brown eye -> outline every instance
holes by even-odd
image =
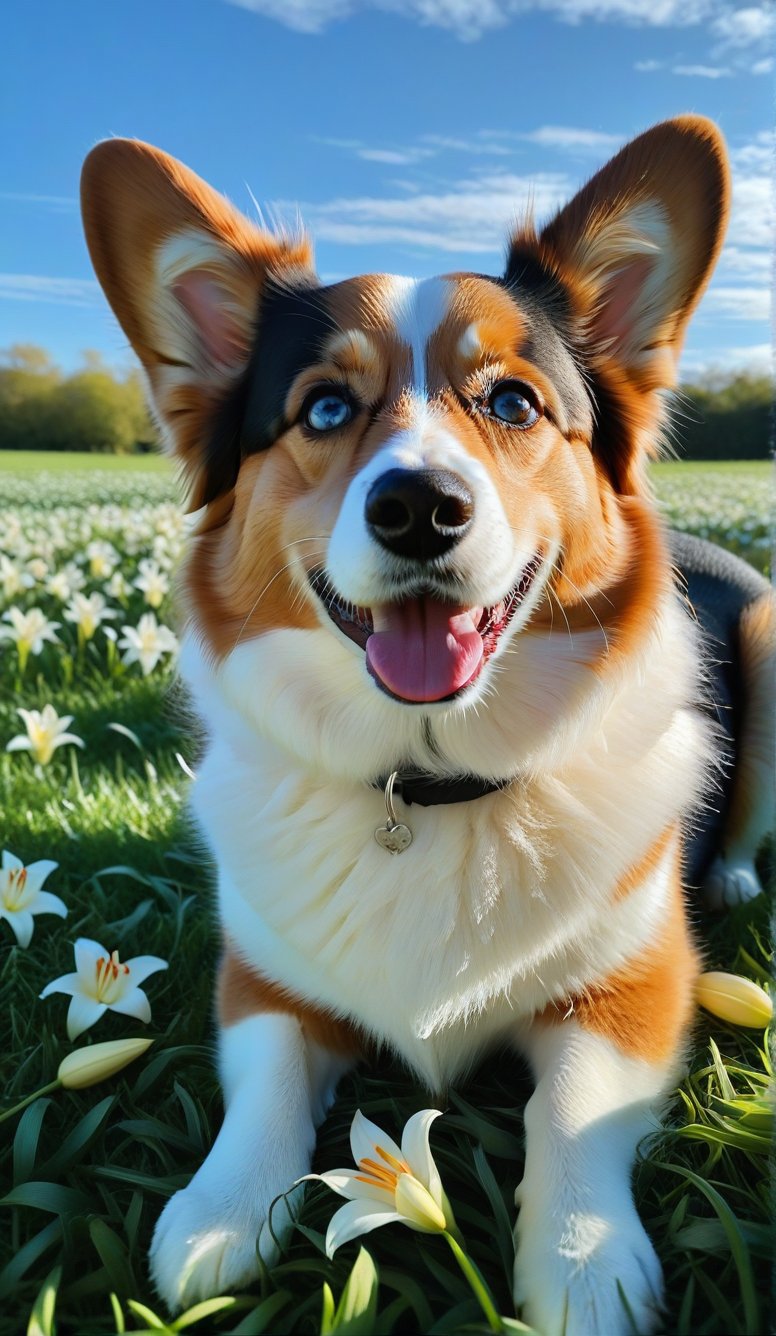
[[[502,381],[495,386],[488,397],[487,406],[492,415],[508,425],[523,429],[533,426],[539,418],[540,414],[534,400],[533,392],[525,385],[516,381]]]

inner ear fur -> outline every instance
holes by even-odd
[[[566,336],[594,387],[599,427],[606,431],[605,415],[617,411],[619,432],[629,439],[617,448],[618,487],[635,491],[644,445],[653,449],[662,414],[660,397],[651,392],[673,388],[687,324],[708,282],[723,241],[729,208],[730,180],[724,141],[715,124],[703,117],[685,116],[661,123],[630,142],[557,213],[538,235],[529,227],[522,228],[512,237],[506,278],[518,282],[525,263],[536,264],[563,293],[568,305]]]
[[[85,161],[81,182],[82,213],[88,247],[97,276],[118,319],[146,371],[154,406],[166,439],[184,463],[191,489],[192,508],[201,505],[220,490],[209,466],[208,435],[249,361],[264,285],[271,280],[287,281],[302,272],[311,277],[311,251],[308,241],[269,233],[253,224],[187,167],[154,147],[136,140],[114,139],[97,144]],[[223,478],[233,482],[234,469],[225,459]]]

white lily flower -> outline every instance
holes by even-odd
[[[112,575],[106,586],[107,593],[113,598],[121,600],[127,598],[131,590],[131,588],[124,575],[120,570],[116,570]]]
[[[8,627],[0,627],[0,639],[13,640],[16,644],[20,667],[23,673],[30,652],[36,656],[41,653],[44,642],[59,643],[59,637],[55,634],[61,623],[50,622],[40,608],[35,607],[26,612],[13,605],[3,615],[4,619],[12,624]]]
[[[171,629],[164,625],[159,625],[153,612],[142,615],[137,627],[123,626],[123,638],[118,642],[119,648],[126,650],[121,659],[126,666],[139,661],[144,676],[149,675],[164,654],[177,652],[178,641]]]
[[[119,561],[119,555],[112,543],[97,539],[90,542],[86,549],[86,555],[89,561],[89,569],[91,576],[95,579],[109,579]]]
[[[167,962],[155,956],[140,956],[121,963],[118,951],[109,952],[96,941],[79,937],[74,946],[76,972],[62,976],[48,984],[38,996],[45,998],[55,993],[62,993],[72,996],[67,1018],[67,1032],[71,1041],[97,1022],[108,1008],[146,1023],[151,1020],[151,1009],[146,995],[139,986],[153,973],[168,968]]]
[[[153,609],[159,608],[165,596],[169,592],[170,582],[166,574],[160,570],[156,562],[148,557],[139,562],[139,569],[140,573],[134,581],[134,587],[143,592],[145,602]]]
[[[382,1225],[399,1221],[420,1232],[442,1233],[455,1228],[454,1218],[429,1146],[429,1129],[441,1111],[430,1109],[414,1114],[405,1126],[400,1146],[358,1110],[353,1120],[350,1137],[356,1168],[335,1170],[305,1177],[321,1181],[349,1201],[332,1216],[326,1235],[326,1252],[329,1257],[343,1244]]]
[[[84,746],[83,739],[66,731],[74,716],[59,716],[52,705],[47,704],[42,712],[18,708],[17,712],[23,720],[26,728],[26,735],[17,735],[9,741],[5,750],[9,752],[24,750],[29,750],[40,765],[48,764],[54,752],[58,747],[69,744]]]
[[[20,947],[27,948],[32,937],[34,926],[34,914],[55,914],[63,918],[67,916],[67,907],[59,897],[40,888],[49,874],[58,867],[58,863],[48,860],[40,860],[26,866],[13,854],[4,850],[2,854],[2,866],[0,870],[0,919],[4,919],[10,924]]]
[[[88,597],[81,593],[75,593],[70,603],[63,613],[65,619],[76,625],[83,639],[87,641],[92,639],[96,630],[104,620],[110,620],[116,617],[116,611],[107,607],[105,598],[100,592],[93,592]]]
[[[18,565],[14,562],[4,553],[0,553],[0,589],[6,599],[13,598],[24,590],[33,587],[34,579],[32,575],[19,569]]]
[[[49,577],[46,586],[47,591],[61,602],[65,602],[81,589],[85,583],[85,577],[76,563],[71,561]]]

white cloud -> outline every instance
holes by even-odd
[[[720,40],[720,49],[737,48],[746,48],[766,42],[776,32],[776,16],[770,5],[741,8],[724,8],[711,23],[711,30]]]
[[[715,350],[711,353],[688,349],[682,355],[680,373],[683,380],[687,380],[699,375],[708,374],[715,371],[729,372],[733,370],[750,371],[756,374],[771,374],[773,367],[773,352],[770,343],[762,343],[752,345],[724,347]]]
[[[596,151],[617,149],[623,142],[623,136],[594,130],[575,127],[544,126],[534,131],[519,134],[516,138],[543,146],[571,152],[582,149]]]
[[[100,292],[98,283],[94,280],[71,279],[38,275],[2,273],[0,277],[0,299],[46,302],[61,305],[84,307],[93,305],[98,301]]]
[[[665,67],[665,62],[654,59],[648,59],[635,62],[634,69],[640,72],[655,72],[661,70]]]
[[[398,150],[372,149],[363,147],[356,150],[356,155],[363,160],[389,165],[408,165],[413,164],[432,154],[419,149],[409,150]]]
[[[751,321],[763,321],[768,319],[770,308],[770,295],[766,286],[756,287],[722,286],[712,285],[704,298],[704,309],[708,315],[710,309],[722,316],[733,319]]]
[[[437,194],[423,192],[401,197],[345,197],[319,204],[301,205],[302,213],[315,237],[326,241],[349,245],[374,244],[393,244],[447,253],[482,254],[503,252],[510,228],[531,201],[540,217],[551,213],[574,191],[571,181],[562,173],[538,173],[530,177],[520,177],[503,171],[477,176]],[[283,213],[295,207],[284,202],[276,206]]]
[[[774,68],[774,57],[767,57],[754,63],[751,67],[751,73],[757,75],[764,75],[772,72]]]
[[[228,0],[233,4],[278,21],[297,31],[310,34],[319,33],[331,23],[345,18],[360,8],[374,8],[398,14],[426,26],[433,26],[451,31],[462,40],[475,40],[485,32],[505,26],[517,15],[529,12],[546,12],[565,22],[578,23],[587,20],[624,23],[635,26],[688,26],[706,20],[720,8],[717,0],[613,0]]]
[[[79,203],[75,197],[66,197],[55,195],[10,191],[0,191],[0,199],[13,203],[41,205],[46,208],[59,212],[68,212],[77,209]]]
[[[698,65],[681,65],[673,66],[671,72],[676,75],[694,77],[699,77],[711,79],[716,79],[724,77],[730,77],[732,73],[731,69],[727,67],[715,67],[697,64]]]

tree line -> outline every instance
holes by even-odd
[[[99,353],[85,352],[82,367],[67,376],[60,371],[42,347],[18,343],[0,354],[0,449],[130,453],[148,451],[157,444],[157,432],[147,408],[141,377],[135,369],[119,374],[105,364]],[[770,378],[750,371],[732,372],[715,371],[681,387],[672,412],[671,444],[678,457],[698,460],[766,458],[770,449],[772,389]]]

